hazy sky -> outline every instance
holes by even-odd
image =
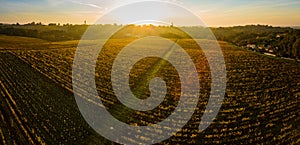
[[[209,26],[226,26],[252,24],[266,24],[278,26],[300,26],[300,0],[160,0],[163,1],[169,1],[185,7],[197,15]],[[33,21],[47,24],[51,22],[60,23],[71,23],[82,24],[86,19],[89,24],[94,22],[102,15],[120,6],[133,2],[138,2],[142,0],[5,0],[0,0],[1,3],[0,8],[0,23],[28,23]]]

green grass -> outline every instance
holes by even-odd
[[[20,49],[22,47],[28,47],[35,46],[47,43],[47,41],[35,38],[23,37],[16,36],[12,36],[0,35],[0,48],[3,49],[16,48]]]
[[[64,41],[54,42],[48,42],[48,41],[36,38],[27,37],[13,36],[0,35],[0,50],[20,50],[24,49],[29,50],[34,49],[32,50],[41,49],[53,49],[70,48],[74,48],[78,46],[79,40]],[[83,40],[81,43],[85,45],[95,45],[99,43],[99,42],[103,42],[103,40]]]

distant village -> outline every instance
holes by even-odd
[[[242,48],[247,48],[245,49],[251,50],[255,52],[258,52],[273,56],[276,56],[276,51],[280,48],[276,46],[266,45],[268,46],[263,45],[249,44],[245,45],[247,46],[242,46]],[[283,36],[284,35],[286,34],[279,35],[281,34],[277,34],[276,37],[277,38],[279,38]]]
[[[275,57],[280,57],[285,59],[294,60],[300,61],[299,58],[295,58],[293,59],[285,56],[280,53],[279,53],[280,48],[278,46],[262,44],[259,45],[255,44],[251,44],[251,43],[244,46],[241,46],[242,48],[247,49],[252,51],[261,53],[267,55]],[[278,39],[282,38],[288,34],[277,34],[276,37]]]

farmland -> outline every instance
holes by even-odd
[[[197,130],[209,96],[211,78],[205,57],[202,52],[195,51],[195,45],[188,39],[182,39],[178,42],[194,60],[200,79],[201,93],[196,111],[192,118],[184,128],[175,135],[160,144],[183,144],[187,143],[194,144],[300,144],[300,130],[300,97],[300,64],[292,60],[288,60],[272,57],[241,49],[225,42],[219,41],[225,58],[227,73],[227,83],[226,94],[220,111],[213,123],[203,133]],[[39,46],[27,44],[26,50],[21,44],[9,49],[1,49],[0,54],[0,76],[1,122],[0,135],[2,144],[113,144],[93,131],[83,119],[77,107],[72,90],[72,68],[77,41],[55,42],[51,44],[47,42],[39,42]],[[168,100],[152,111],[133,111],[123,106],[114,96],[110,82],[109,69],[113,62],[113,58],[124,45],[133,40],[129,39],[114,39],[106,45],[105,53],[101,53],[98,60],[95,74],[97,90],[105,106],[113,116],[124,122],[134,125],[146,125],[156,123],[167,117],[176,106],[178,99],[178,90],[176,86],[180,85],[177,74],[172,66],[166,62],[162,70],[158,72],[158,76],[165,78],[169,91],[167,96]],[[141,70],[149,70],[151,65],[158,61],[157,57],[140,60],[132,70],[130,82],[133,88],[139,78],[134,77],[144,73]],[[197,40],[209,45],[210,41],[206,40]],[[134,142],[144,137],[130,138]],[[165,77],[166,71],[169,75]],[[44,49],[50,47],[52,49]]]
[[[89,143],[93,143],[93,139],[102,138],[95,134],[91,128],[87,125],[81,117],[79,110],[78,110],[72,93],[65,89],[59,86],[51,80],[42,75],[30,66],[19,59],[14,55],[8,52],[1,52],[1,83],[1,130],[2,144],[58,144],[77,143],[82,144]],[[63,103],[57,103],[59,102],[65,102]]]

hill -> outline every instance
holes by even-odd
[[[55,26],[32,25],[0,25],[0,34],[11,36],[18,36],[38,38],[51,42],[60,41],[79,40],[88,28],[96,32],[90,36],[84,38],[90,40],[103,38],[104,34],[110,33],[110,30],[118,28],[122,32],[118,32],[118,36],[114,35],[114,38],[118,39],[125,38],[139,38],[150,34],[167,38],[181,39],[190,38],[189,33],[197,39],[214,39],[214,37],[208,33],[212,31],[218,40],[225,41],[246,49],[263,53],[270,53],[277,56],[299,59],[300,57],[300,30],[287,27],[274,27],[266,25],[251,25],[245,26],[223,27],[215,28],[193,27],[183,27],[161,26],[145,25],[141,26],[129,25],[123,26],[106,24],[108,25],[94,25],[90,26],[86,25],[65,25],[61,26],[53,25]],[[183,29],[187,33],[182,32]]]

